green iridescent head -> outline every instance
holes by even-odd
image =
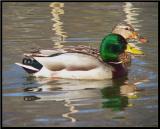
[[[125,51],[126,47],[127,47],[127,43],[125,39],[120,35],[118,34],[114,34],[112,33],[108,35],[104,37],[104,38],[101,43],[100,50],[100,55],[103,61],[105,62],[116,61],[118,60],[118,56]]]

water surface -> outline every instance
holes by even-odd
[[[102,3],[73,3],[53,3],[29,2],[17,3],[11,2],[9,3],[3,3],[3,27],[3,38],[2,42],[3,52],[3,77],[2,88],[3,102],[2,104],[3,126],[77,126],[158,126],[158,43],[158,3],[136,2],[137,3],[129,2],[125,3],[121,2],[114,3],[110,2]],[[44,48],[60,47],[64,45],[88,45],[98,48],[102,38],[107,34],[111,32],[112,28],[118,23],[123,21],[132,24],[137,31],[149,39],[149,43],[145,44],[139,44],[138,46],[142,48],[146,56],[134,58],[127,77],[114,80],[92,81],[59,79],[61,80],[53,80],[46,78],[38,78],[30,77],[20,68],[13,63],[17,62],[21,62],[23,53],[34,48]],[[138,92],[134,92],[135,85],[140,89]]]

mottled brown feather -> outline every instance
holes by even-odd
[[[99,50],[97,48],[93,48],[89,46],[79,45],[77,46],[66,46],[60,49],[59,48],[47,49],[45,50],[49,50],[54,52],[51,54],[52,53],[46,54],[44,54],[40,52],[42,50],[40,49],[35,49],[31,51],[28,52],[30,53],[25,53],[24,56],[27,57],[41,57],[56,56],[57,54],[72,53],[80,53],[90,55],[95,57],[101,61],[102,62],[103,62],[100,56]],[[123,64],[127,66],[130,65],[131,61],[131,57],[129,53],[123,52],[125,53],[120,54],[118,59],[120,60],[118,61],[122,61]],[[73,70],[77,68],[72,68],[69,70]],[[83,69],[85,70],[86,68],[82,68],[83,71]]]

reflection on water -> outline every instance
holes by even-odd
[[[129,105],[129,104],[128,100],[129,96],[135,96],[136,92],[135,93],[136,89],[135,86],[127,85],[126,83],[127,79],[126,77],[115,81],[115,80],[94,81],[74,80],[69,80],[71,81],[66,80],[62,80],[44,79],[36,79],[37,81],[41,86],[37,87],[28,87],[24,89],[24,92],[32,93],[31,97],[30,95],[24,96],[24,100],[27,101],[64,101],[64,107],[68,108],[69,112],[62,114],[62,116],[71,120],[71,122],[76,122],[76,118],[72,116],[74,113],[78,113],[79,111],[72,102],[80,100],[93,98],[93,99],[98,97],[101,101],[101,107],[104,108],[112,109],[112,111],[118,111],[125,110],[123,109]],[[33,93],[34,94],[36,95],[34,97]]]
[[[123,6],[123,10],[126,14],[126,16],[125,14],[126,18],[127,19],[123,20],[129,24],[133,25],[133,27],[136,28],[134,29],[138,31],[141,26],[139,23],[144,20],[139,20],[137,17],[141,11],[141,8],[135,8],[133,4],[134,3],[129,2],[125,2],[125,4]]]
[[[116,81],[114,82],[112,87],[106,87],[102,89],[101,88],[102,97],[106,99],[108,99],[108,101],[102,103],[104,109],[105,108],[110,108],[114,111],[118,111],[123,110],[126,106],[127,108],[128,102],[128,97],[126,95],[127,93],[122,95],[123,90],[120,90],[121,87],[125,84],[125,80],[124,79],[126,78],[122,79],[118,81]]]
[[[76,122],[76,119],[75,118],[70,116],[70,114],[77,113],[79,111],[77,110],[76,110],[74,105],[72,105],[70,100],[65,100],[65,102],[64,106],[69,108],[69,111],[71,111],[61,115],[63,116],[63,117],[71,119],[71,122]]]
[[[64,42],[66,37],[67,37],[67,33],[63,30],[63,22],[61,20],[60,16],[64,14],[64,8],[63,10],[64,6],[64,3],[56,2],[52,3],[48,6],[50,6],[52,10],[51,11],[52,17],[53,15],[52,21],[54,21],[52,28],[53,26],[52,30],[56,33],[54,34],[58,37],[52,37],[52,41],[54,42],[54,47],[57,48],[61,48],[63,45],[60,43]]]

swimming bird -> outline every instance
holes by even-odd
[[[148,40],[142,36],[137,32],[135,30],[132,25],[125,23],[127,22],[122,22],[118,24],[114,27],[113,26],[112,33],[114,33],[122,35],[127,41],[129,39],[136,40],[140,43],[144,43],[148,42]]]
[[[117,27],[113,31],[113,33],[111,33],[104,37],[100,45],[100,46],[99,50],[95,48],[92,48],[88,46],[81,46],[83,45],[75,46],[66,46],[60,49],[57,48],[53,49],[43,50],[43,49],[31,52],[31,53],[24,54],[25,58],[23,60],[23,64],[17,63],[15,63],[23,68],[30,74],[37,77],[49,77],[56,78],[79,79],[92,79],[96,80],[109,79],[121,77],[127,75],[128,71],[128,65],[126,64],[130,63],[131,59],[131,55],[129,54],[143,54],[143,52],[133,46],[131,46],[127,43],[126,39],[132,38],[135,33],[133,29],[125,29],[124,26],[131,27],[132,26],[124,25],[123,28],[121,23],[121,27],[119,24],[119,30],[125,30],[127,31],[125,32],[129,34],[122,35],[118,34]]]

